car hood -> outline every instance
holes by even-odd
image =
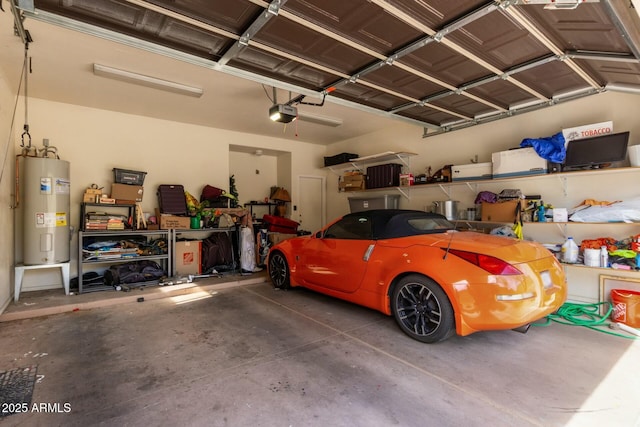
[[[444,249],[448,248],[484,254],[493,256],[513,264],[532,261],[553,256],[544,246],[539,243],[519,240],[514,238],[465,231],[463,232],[451,232],[407,237],[403,238],[382,240],[378,244],[391,247],[406,247],[416,245],[425,245],[439,247]]]

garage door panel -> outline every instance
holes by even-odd
[[[461,29],[450,34],[447,38],[470,51],[475,53],[490,64],[501,69],[511,68],[549,54],[549,50],[518,23],[502,11],[495,11],[465,26]]]
[[[338,0],[290,0],[284,5],[285,9],[344,37],[356,41],[366,47],[382,54],[388,54],[422,36],[422,32],[409,26],[371,2],[358,2]]]

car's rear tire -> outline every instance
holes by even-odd
[[[287,260],[283,253],[279,251],[276,251],[269,255],[269,276],[274,287],[280,289],[290,289],[290,273]]]
[[[436,282],[426,277],[416,274],[412,274],[401,279],[394,288],[391,300],[391,310],[400,328],[409,336],[419,341],[427,343],[435,343],[445,340],[455,333],[455,321],[453,308],[445,292]]]

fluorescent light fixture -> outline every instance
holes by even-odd
[[[283,104],[276,104],[269,108],[269,116],[271,120],[276,122],[287,123],[291,122],[297,118],[298,114],[297,108],[289,105]]]
[[[128,71],[114,68],[94,63],[93,66],[93,71],[95,75],[101,76],[153,88],[181,94],[196,97],[201,97],[204,89],[179,83],[161,79]]]
[[[302,121],[322,125],[333,127],[337,127],[343,124],[343,120],[339,118],[325,116],[314,114],[308,112],[298,111],[298,119]]]

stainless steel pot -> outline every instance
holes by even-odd
[[[458,201],[449,200],[445,201],[433,201],[434,209],[434,213],[440,214],[444,216],[450,220],[455,220],[457,215]]]

